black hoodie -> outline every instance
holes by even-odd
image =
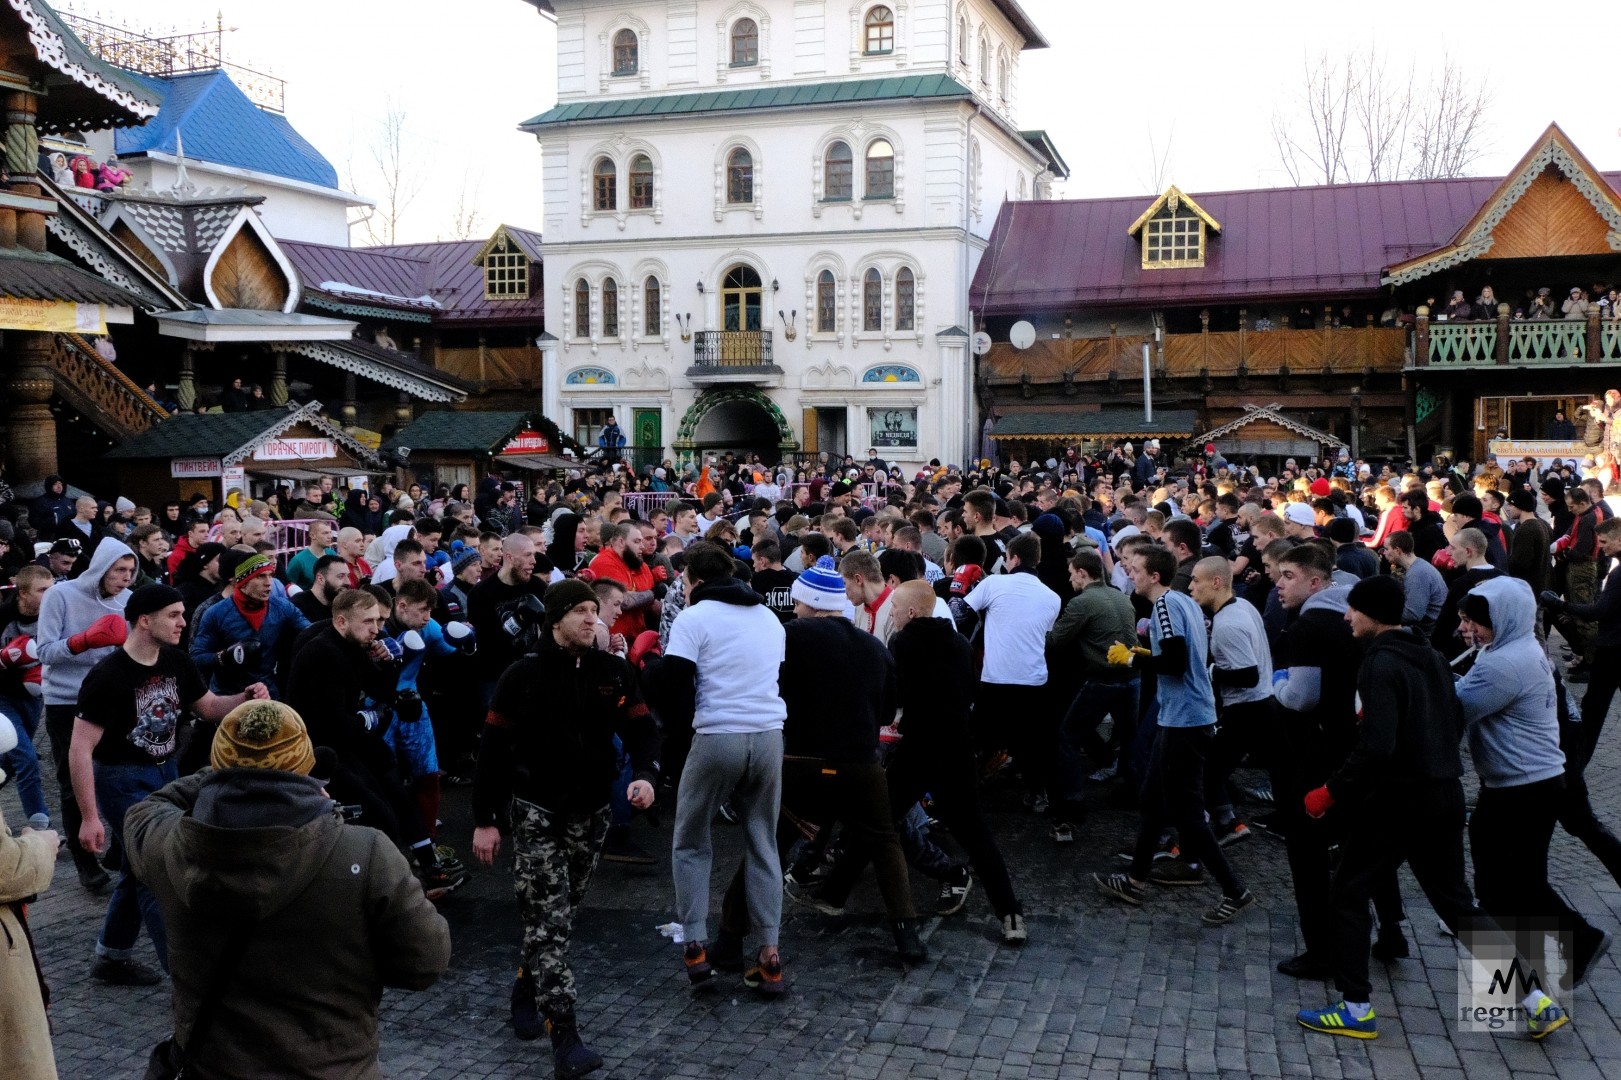
[[[1375,637],[1364,656],[1357,683],[1360,704],[1358,737],[1351,753],[1327,783],[1336,804],[1359,803],[1379,794],[1398,797],[1404,786],[1417,782],[1460,779],[1462,772],[1459,744],[1463,733],[1463,714],[1454,690],[1450,669],[1441,655],[1406,628],[1389,630]]]
[[[913,752],[933,754],[964,753],[969,745],[969,709],[976,687],[975,668],[970,641],[957,631],[952,621],[941,618],[915,618],[890,637],[890,649],[895,659],[899,706],[903,710],[901,726],[906,746]]]

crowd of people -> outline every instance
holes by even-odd
[[[212,1075],[254,1075],[246,1047],[297,1075],[371,1075],[381,985],[426,989],[448,966],[453,899],[469,871],[439,830],[444,786],[471,787],[473,859],[490,866],[509,851],[522,933],[510,1018],[520,1039],[550,1035],[557,1076],[579,1077],[602,1065],[579,1033],[568,938],[598,860],[660,863],[631,833],[636,816],[673,799],[671,854],[682,969],[695,989],[733,973],[766,998],[787,990],[779,933],[784,900],[838,915],[870,863],[902,963],[926,960],[911,875],[939,885],[934,914],[957,916],[979,886],[1010,947],[1029,939],[1019,891],[980,803],[986,784],[1012,785],[1055,845],[1072,845],[1103,798],[1136,809],[1136,834],[1094,881],[1111,900],[1142,907],[1162,888],[1210,888],[1202,924],[1219,928],[1263,902],[1226,855],[1261,830],[1283,842],[1304,947],[1277,970],[1337,985],[1339,1001],[1298,1015],[1308,1030],[1370,1039],[1378,1033],[1368,966],[1408,956],[1396,870],[1408,863],[1448,931],[1543,963],[1542,932],[1557,929],[1566,976],[1519,1003],[1518,1028],[1539,1039],[1569,1020],[1556,998],[1582,983],[1612,941],[1548,885],[1547,852],[1556,822],[1584,841],[1621,883],[1621,843],[1593,813],[1582,778],[1621,678],[1621,487],[1520,462],[1377,467],[1345,455],[1262,473],[1207,452],[1172,461],[1154,439],[1032,461],[899,469],[880,459],[819,456],[779,470],[734,458],[634,470],[607,444],[601,458],[530,492],[492,475],[476,489],[335,491],[330,481],[214,510],[201,498],[148,510],[122,499],[72,498],[56,476],[30,506],[0,502],[0,748],[29,824],[0,838],[0,919],[9,930],[50,881],[60,830],[82,888],[109,895],[89,974],[106,985],[174,984],[175,1035],[161,1055],[209,1054]],[[18,973],[14,954],[0,981],[12,988],[0,1074],[53,1077],[40,976]],[[714,917],[709,892],[718,822],[740,828],[745,850]],[[44,730],[60,796],[53,813],[36,742]],[[300,521],[302,547],[277,548],[277,521]],[[1481,788],[1465,793],[1460,744],[1466,741]],[[143,927],[162,971],[138,959]],[[284,949],[291,928],[321,948]]]

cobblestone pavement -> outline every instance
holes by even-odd
[[[1332,987],[1276,975],[1272,965],[1297,951],[1296,921],[1281,844],[1260,835],[1228,851],[1265,906],[1223,929],[1203,929],[1197,916],[1214,898],[1214,888],[1159,890],[1142,910],[1128,910],[1099,895],[1089,880],[1129,838],[1131,815],[1101,805],[1075,844],[1059,849],[1005,787],[992,790],[993,821],[1029,915],[1030,943],[1006,948],[977,884],[964,914],[926,924],[930,962],[904,972],[897,963],[876,890],[867,882],[839,919],[789,906],[781,933],[791,993],[777,1002],[760,1002],[737,981],[695,996],[687,987],[676,949],[654,929],[674,916],[668,868],[603,864],[579,920],[574,950],[583,1032],[608,1062],[603,1077],[1080,1078],[1305,1077],[1388,1080],[1543,1075],[1571,1078],[1621,1077],[1621,1034],[1613,1015],[1621,1001],[1621,974],[1612,955],[1568,1004],[1574,1023],[1538,1045],[1521,1036],[1461,1033],[1452,1025],[1458,952],[1404,870],[1413,959],[1373,968],[1380,1037],[1372,1043],[1309,1034],[1293,1021],[1296,1009],[1327,1003]],[[382,1012],[383,1067],[392,1079],[550,1077],[549,1043],[516,1041],[505,1017],[519,934],[508,869],[476,870],[473,882],[443,904],[456,944],[451,970],[427,993],[387,993]],[[167,986],[139,989],[101,987],[86,975],[104,905],[83,891],[64,856],[54,886],[30,910],[55,1000],[52,1016],[62,1077],[122,1080],[140,1076],[147,1050],[169,1028]],[[1551,877],[1581,911],[1609,930],[1621,923],[1621,890],[1584,848],[1559,832],[1552,852]],[[1601,818],[1621,823],[1621,736],[1611,735],[1589,774]],[[464,788],[448,793],[444,839],[469,853],[468,794]],[[718,878],[736,865],[737,829],[719,826]],[[634,837],[650,849],[668,851],[669,817],[660,830],[637,824]],[[22,819],[10,787],[0,797],[8,822]],[[931,883],[916,880],[920,910],[932,911]]]

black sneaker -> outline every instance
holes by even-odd
[[[576,1080],[602,1067],[604,1062],[600,1055],[583,1044],[576,1024],[571,1013],[566,1017],[556,1017],[549,1020],[546,1025],[553,1043],[555,1075],[560,1080]]]
[[[1003,944],[1014,945],[1024,945],[1028,939],[1028,931],[1022,914],[1008,914],[1001,919],[1002,935]]]
[[[653,865],[657,862],[656,857],[629,838],[627,829],[618,833],[611,828],[603,849],[602,858],[607,861],[635,865]]]
[[[1170,887],[1179,886],[1193,886],[1205,884],[1206,878],[1204,871],[1179,860],[1166,860],[1155,863],[1149,870],[1148,879],[1153,884]]]
[[[533,975],[526,967],[520,966],[511,991],[511,1020],[516,1037],[527,1042],[536,1039],[545,1031],[545,1024],[539,1013],[536,995],[536,987]]]
[[[703,942],[689,942],[684,945],[683,954],[684,968],[692,986],[699,986],[712,981],[714,972]]]
[[[100,865],[92,860],[77,864],[77,871],[82,887],[94,894],[99,894],[111,884],[111,877]]]
[[[434,901],[441,899],[460,888],[468,882],[469,876],[465,870],[453,871],[436,862],[427,866],[419,867],[418,876],[427,899]]]
[[[1387,929],[1381,928],[1374,943],[1370,948],[1370,955],[1375,959],[1387,964],[1409,957],[1410,951],[1408,943],[1398,924]]]
[[[441,781],[444,785],[454,787],[465,787],[472,786],[475,782],[473,776],[456,773],[446,773],[441,776]]]
[[[1280,973],[1299,980],[1321,981],[1332,981],[1335,977],[1333,966],[1319,961],[1306,952],[1294,957],[1278,962],[1275,969]]]
[[[1141,906],[1146,898],[1146,894],[1142,888],[1133,883],[1127,874],[1118,872],[1106,875],[1093,874],[1094,881],[1102,892],[1108,895],[1134,906]]]
[[[1214,826],[1214,831],[1218,844],[1224,848],[1248,840],[1252,834],[1248,826],[1236,818],[1224,824]]]
[[[760,959],[743,974],[743,983],[764,997],[771,998],[779,997],[785,993],[786,987],[780,956],[773,956],[769,960]]]
[[[927,961],[928,957],[927,949],[918,934],[915,920],[897,920],[892,927],[899,956],[903,963],[921,964]]]
[[[966,903],[972,884],[972,875],[968,867],[958,867],[952,874],[942,881],[935,910],[936,915],[944,917],[954,915],[962,911]]]
[[[1570,969],[1570,983],[1572,988],[1583,985],[1591,972],[1595,963],[1603,957],[1611,948],[1614,938],[1611,933],[1599,930],[1596,939],[1587,934],[1581,934],[1582,940],[1576,945]]]
[[[1166,860],[1180,858],[1180,849],[1178,845],[1167,842],[1153,853],[1153,861],[1158,862]],[[1116,852],[1116,859],[1128,864],[1134,861],[1135,857],[1134,851],[1130,849],[1124,849]]]
[[[129,959],[116,959],[105,957],[98,957],[93,964],[90,973],[91,977],[106,984],[121,986],[151,986],[161,982],[163,977],[159,971],[142,963]]]
[[[813,887],[802,886],[792,883],[785,883],[784,894],[793,901],[812,908],[824,914],[836,916],[844,915],[843,905],[836,905],[822,897],[818,890]]]
[[[1237,898],[1223,896],[1216,905],[1202,916],[1202,922],[1209,927],[1223,925],[1231,921],[1244,911],[1257,904],[1258,900],[1252,892],[1247,889]]]

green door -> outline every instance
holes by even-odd
[[[661,411],[657,409],[635,409],[633,420],[633,461],[638,468],[655,465],[662,459],[663,452]]]

